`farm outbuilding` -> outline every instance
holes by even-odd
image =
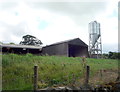
[[[73,39],[65,41],[60,42],[46,46],[42,48],[42,54],[45,55],[55,55],[60,56],[75,57],[79,57],[84,56],[88,57],[89,56],[88,51],[88,45],[84,43],[81,39],[77,38]]]
[[[36,54],[41,54],[42,50],[42,47],[40,46],[33,46],[27,45],[13,44],[1,44],[0,47],[2,48],[2,52],[5,53],[10,53],[23,54],[29,53]]]

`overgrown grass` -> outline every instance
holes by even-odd
[[[2,55],[2,78],[3,90],[32,90],[33,88],[33,71],[34,65],[38,64],[37,65],[39,66],[38,70],[39,68],[38,75],[39,73],[38,84],[39,88],[43,88],[51,86],[65,85],[69,85],[73,84],[81,78],[84,78],[84,74],[83,73],[84,71],[82,59],[79,57],[74,58],[72,57],[66,57],[60,56],[62,57],[56,56],[40,56],[29,54],[24,55],[10,54],[5,54],[7,55]],[[109,69],[116,70],[118,69],[118,62],[117,60],[107,59],[91,59],[87,58],[86,60],[86,64],[90,66],[91,70],[90,75],[90,77],[93,77],[96,73],[98,71],[101,69],[105,69],[105,70]]]

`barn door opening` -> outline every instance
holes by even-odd
[[[69,45],[69,57],[75,57],[75,45]]]
[[[86,56],[86,48],[82,46],[74,45],[69,45],[69,57],[77,57]]]

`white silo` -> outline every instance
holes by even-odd
[[[93,56],[98,58],[98,57],[102,55],[102,50],[101,37],[100,27],[100,23],[97,22],[97,21],[93,21],[89,23],[89,29],[88,27],[89,31],[89,52],[91,57],[93,57]]]

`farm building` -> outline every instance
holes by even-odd
[[[51,55],[66,56],[69,57],[79,57],[84,56],[88,57],[89,56],[88,51],[88,45],[83,42],[83,41],[78,38],[74,38],[76,39],[73,39],[65,41],[60,42],[46,46],[42,48],[42,54],[46,55],[44,54]]]
[[[47,55],[45,54],[50,55],[64,56],[71,57],[79,57],[84,56],[88,57],[89,56],[88,51],[88,45],[83,42],[83,41],[78,38],[74,38],[76,39],[72,39],[70,40],[64,41],[49,45],[44,47],[38,46],[25,45],[15,44],[0,44],[0,47],[2,47],[2,52],[5,53],[9,53],[24,54],[29,53],[41,55]]]
[[[42,47],[41,46],[37,46],[23,45],[9,44],[1,44],[0,47],[2,48],[2,52],[5,53],[11,53],[24,54],[29,53],[36,54],[40,54],[42,50]]]

